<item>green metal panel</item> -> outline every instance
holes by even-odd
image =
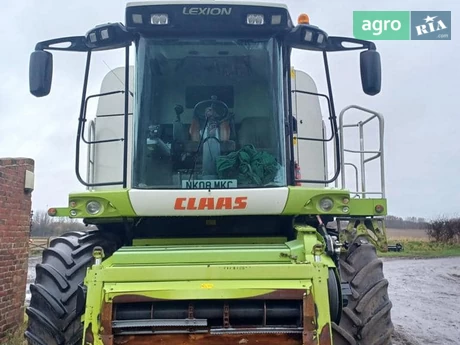
[[[261,246],[253,245],[205,245],[197,247],[195,246],[159,246],[134,247],[125,247],[120,249],[112,258],[112,264],[117,266],[128,264],[138,265],[147,264],[165,264],[172,265],[180,263],[187,263],[192,264],[203,263],[208,264],[224,262],[227,263],[250,262],[289,262],[288,258],[290,251],[286,245],[280,245],[274,244]]]
[[[168,281],[199,280],[205,279],[210,280],[249,280],[254,279],[258,280],[273,279],[295,279],[306,278],[309,270],[313,268],[312,264],[288,264],[265,264],[256,265],[252,264],[230,265],[201,265],[189,266],[185,265],[177,266],[136,266],[138,265],[105,268],[98,273],[98,280],[102,280],[105,282],[145,282]]]
[[[350,215],[357,216],[373,216],[371,215],[379,216],[383,216],[387,215],[387,200],[380,198],[356,199],[354,198],[350,200]],[[377,204],[383,206],[384,210],[380,213],[376,211]]]
[[[369,198],[363,199],[351,198],[349,191],[345,190],[324,188],[319,188],[289,187],[289,193],[287,202],[282,214],[285,215],[322,215],[345,216],[382,216],[387,214],[387,203],[386,199],[378,198]],[[321,199],[328,197],[334,201],[334,207],[330,211],[326,212],[319,207],[319,203]],[[384,210],[380,213],[375,210],[377,205],[383,206]]]
[[[258,296],[270,293],[278,289],[302,289],[306,290],[311,288],[311,280],[248,280],[244,281],[232,280],[201,280],[196,281],[180,281],[166,282],[144,283],[126,283],[104,284],[105,301],[110,302],[115,296],[132,295],[169,300],[191,300],[214,299],[240,299]]]
[[[133,240],[133,246],[145,246],[168,245],[195,245],[222,244],[282,244],[286,242],[287,238],[285,237],[242,237],[238,238],[232,237],[227,238],[139,238]]]
[[[239,299],[260,296],[281,289],[304,289],[306,294],[312,294],[317,312],[317,329],[319,334],[324,327],[329,327],[329,308],[327,282],[329,267],[334,267],[332,260],[324,254],[324,242],[314,228],[307,226],[297,226],[298,239],[282,244],[239,244],[177,245],[173,244],[122,248],[100,264],[90,267],[84,283],[88,287],[86,309],[83,317],[85,333],[91,331],[94,336],[94,344],[101,345],[101,314],[104,303],[112,303],[117,296],[157,298],[165,300],[202,299]]]
[[[348,204],[343,201],[350,198],[350,195],[348,191],[335,189],[321,188],[313,189],[315,188],[295,187],[289,187],[289,193],[287,202],[282,214],[285,215],[318,215],[316,214],[325,215],[337,215],[342,216],[350,214],[344,211],[344,207],[348,207]],[[333,208],[327,212],[323,211],[319,206],[320,199],[327,197],[333,200],[334,204]]]
[[[350,193],[346,190],[323,188],[309,188],[294,186],[290,186],[289,189],[288,199],[282,213],[284,215],[318,215],[351,216],[362,216],[383,215],[387,215],[387,206],[386,199],[358,199],[350,198]],[[135,217],[136,213],[131,205],[127,189],[122,190],[104,191],[91,191],[79,193],[73,193],[69,195],[69,207],[57,208],[57,212],[56,216],[62,217],[81,218],[105,220],[112,222],[116,220],[121,221],[121,217]],[[103,211],[96,215],[91,215],[86,212],[86,203],[92,200],[95,200],[101,203]],[[323,211],[319,206],[320,200],[326,197],[332,199],[334,203],[333,208],[327,212]],[[375,208],[377,205],[382,205],[384,208],[384,212],[378,213]],[[70,216],[71,209],[75,211],[76,215]],[[70,207],[72,201],[77,203],[75,207]],[[151,193],[156,193],[153,189]]]
[[[112,222],[117,218],[124,216],[129,217],[136,216],[130,202],[127,189],[121,189],[123,190],[103,191],[91,191],[76,193],[71,193],[69,196],[69,206],[67,207],[56,208],[57,212],[55,216],[58,217],[83,218],[105,218]],[[86,210],[86,206],[89,201],[97,201],[101,204],[102,208],[101,212],[95,215],[89,214]],[[73,210],[77,214],[71,215],[70,210]],[[75,202],[74,206],[70,205]]]

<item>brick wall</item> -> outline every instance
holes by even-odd
[[[25,158],[0,158],[0,344],[4,343],[5,338],[9,331],[13,331],[23,322],[25,293],[27,277],[28,261],[28,247],[30,223],[31,199],[31,190],[25,190],[25,180],[26,170],[34,172],[34,160]]]

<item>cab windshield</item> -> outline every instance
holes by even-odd
[[[283,108],[281,48],[276,39],[180,39],[162,40],[141,37],[137,46],[135,111],[134,130],[135,139],[133,161],[133,188],[202,189],[233,188],[254,188],[286,185],[286,175]]]

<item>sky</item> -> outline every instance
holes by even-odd
[[[375,40],[382,62],[382,92],[372,98],[361,91],[359,71],[359,52],[343,52],[331,57],[331,75],[337,112],[352,103],[376,110],[384,116],[384,147],[386,192],[389,213],[396,216],[434,218],[440,215],[458,215],[460,207],[460,145],[459,138],[460,118],[458,97],[460,74],[458,59],[460,52],[459,35],[460,3],[456,0],[417,0],[395,1],[344,0],[314,1],[285,0],[294,21],[300,13],[308,13],[311,24],[319,26],[330,35],[353,37],[353,11],[437,10],[452,11],[452,39],[443,41]],[[83,35],[96,25],[109,22],[124,22],[125,1],[115,0],[82,1],[20,0],[4,2],[0,16],[3,28],[0,32],[0,41],[3,47],[0,61],[2,65],[0,91],[0,157],[27,157],[35,160],[35,188],[32,198],[33,210],[45,210],[49,207],[66,206],[69,192],[86,190],[78,181],[75,174],[75,142],[85,63],[85,54],[54,52],[53,85],[49,96],[37,99],[29,93],[28,75],[30,54],[38,41],[65,36]],[[92,68],[88,94],[98,93],[102,78],[110,69],[122,65],[124,55],[120,52],[99,53]],[[294,67],[308,72],[316,79],[319,91],[325,91],[323,67],[319,58],[303,51],[295,51],[293,58]],[[85,173],[83,164],[80,172]]]

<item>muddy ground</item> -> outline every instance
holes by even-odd
[[[392,319],[395,326],[395,331],[393,345],[460,345],[460,257],[458,258],[426,259],[384,259],[384,269],[385,275],[389,281],[389,294],[393,304]],[[28,282],[26,296],[26,305],[29,301],[30,295],[28,287],[35,277],[35,265],[40,262],[40,257],[30,257],[29,264]]]
[[[394,345],[460,345],[460,257],[454,258],[426,259],[384,259],[384,273],[389,281],[389,290],[390,298],[393,304],[392,319],[396,329]]]

